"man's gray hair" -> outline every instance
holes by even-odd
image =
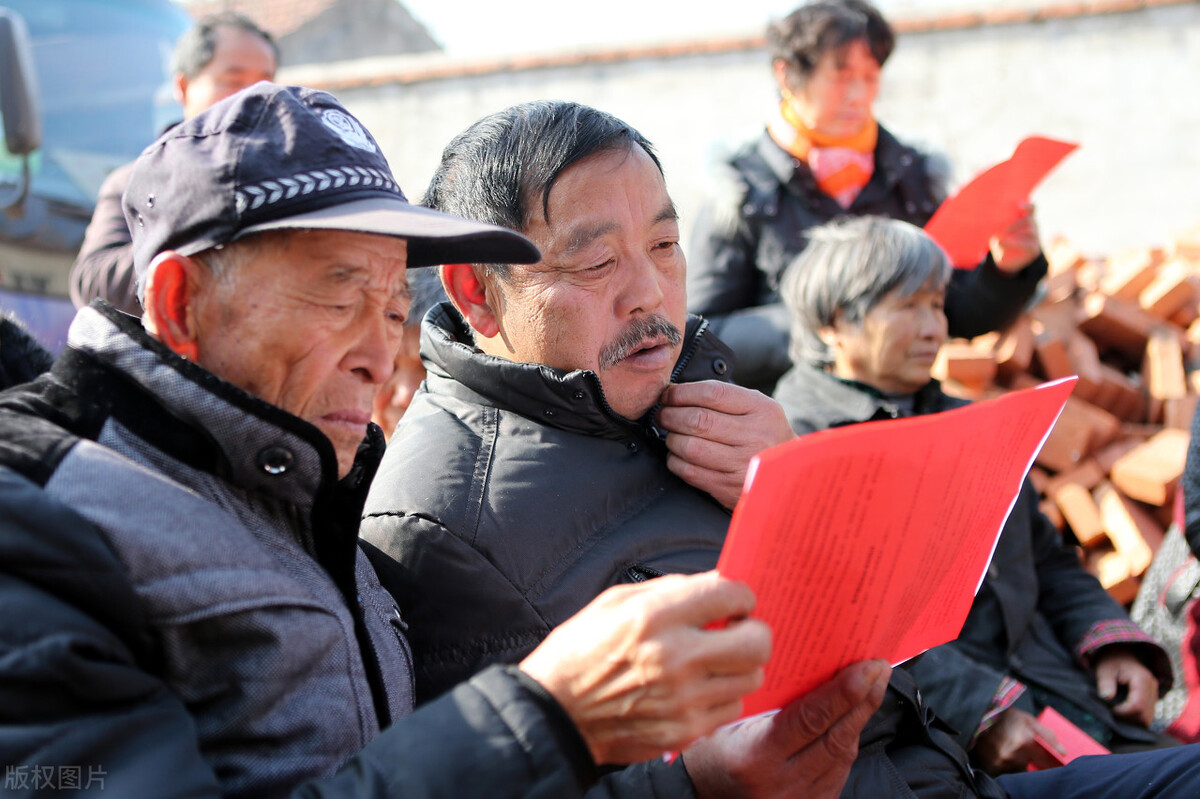
[[[834,325],[836,313],[840,310],[846,323],[859,325],[872,308],[894,290],[907,297],[928,285],[937,290],[945,290],[953,269],[944,251],[921,229],[906,222],[880,217],[866,216],[840,219],[809,231],[809,244],[787,267],[780,289],[782,299],[791,312],[792,323],[790,353],[793,361],[823,368],[833,364],[833,349],[820,338],[821,328]]]

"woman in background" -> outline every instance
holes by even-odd
[[[1038,508],[1036,491],[1027,479],[1003,530],[987,574],[958,639],[907,663],[930,707],[959,731],[959,740],[980,767],[995,775],[1048,764],[1048,754],[1034,739],[1056,740],[1036,716],[1049,705],[1112,751],[1125,752],[1177,745],[1176,740],[1148,729],[1159,693],[1171,685],[1171,670],[1165,651],[1138,627],[1081,564],[1077,555]],[[945,394],[930,372],[948,331],[944,304],[952,270],[945,254],[922,230],[905,222],[876,216],[838,221],[810,231],[811,242],[788,271],[780,289],[792,321],[791,352],[795,365],[779,382],[775,395],[798,434],[868,421],[934,413],[968,404]]]
[[[778,290],[786,268],[806,246],[808,229],[841,216],[880,215],[924,226],[946,197],[946,163],[903,143],[876,121],[874,111],[881,71],[896,45],[894,31],[878,10],[863,0],[819,0],[805,4],[767,28],[767,41],[779,99],[761,136],[741,148],[722,166],[712,194],[698,214],[688,250],[688,310],[709,317],[714,331],[738,354],[736,381],[768,392],[788,365],[788,315],[779,303]],[[1026,206],[1021,217],[992,240],[990,254],[975,269],[957,270],[948,288],[946,308],[951,336],[970,337],[1005,327],[1015,319],[1046,271],[1031,207]]]

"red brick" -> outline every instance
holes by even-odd
[[[1139,248],[1123,250],[1110,256],[1105,265],[1105,270],[1099,281],[1099,291],[1108,296],[1129,301],[1135,301],[1141,291],[1153,281],[1162,256],[1161,252],[1152,249]]]
[[[1197,299],[1196,267],[1189,261],[1181,259],[1172,259],[1161,265],[1153,281],[1138,294],[1138,305],[1155,317],[1166,320],[1177,311],[1186,306],[1195,306]]]
[[[1184,367],[1183,352],[1179,337],[1171,330],[1164,327],[1152,329],[1145,351],[1143,362],[1143,374],[1149,396],[1161,400],[1182,398],[1188,393]]]
[[[1086,546],[1104,538],[1105,533],[1099,509],[1088,488],[1075,483],[1066,483],[1057,489],[1052,496],[1067,525],[1071,530],[1080,544]]]
[[[994,358],[990,353],[974,346],[970,342],[958,340],[946,342],[940,349],[932,370],[933,376],[942,381],[954,381],[970,389],[981,390],[991,383],[996,374],[997,368]]]
[[[1117,459],[1110,471],[1110,477],[1114,485],[1131,498],[1156,506],[1168,505],[1174,495],[1174,490],[1183,472],[1190,435],[1185,431],[1174,429],[1165,429]]]
[[[1134,304],[1100,293],[1092,293],[1083,299],[1079,325],[1079,329],[1086,333],[1102,348],[1110,348],[1118,350],[1139,362],[1152,329],[1161,322]]]
[[[1131,501],[1111,484],[1106,482],[1096,488],[1094,494],[1100,513],[1104,530],[1118,553],[1124,557],[1129,566],[1131,575],[1140,576],[1150,564],[1153,554],[1148,538],[1154,540],[1156,531],[1153,520],[1137,512]],[[1157,538],[1161,541],[1161,530],[1157,530]]]

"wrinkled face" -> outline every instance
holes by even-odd
[[[825,53],[804,86],[797,90],[793,88],[790,102],[804,124],[819,133],[838,138],[850,137],[860,132],[871,118],[873,105],[878,94],[881,69],[865,41],[856,40],[840,50]]]
[[[212,59],[201,71],[190,79],[180,76],[177,80],[185,117],[189,119],[219,101],[261,80],[273,81],[277,66],[274,53],[269,44],[257,35],[236,26],[222,25],[214,29],[215,45]]]
[[[266,237],[249,245],[244,257],[219,275],[203,280],[194,293],[190,310],[197,326],[197,362],[224,380],[316,426],[333,443],[340,477],[348,474],[371,417],[373,399],[379,386],[391,375],[409,305],[406,271],[407,242],[389,237],[339,231],[307,231]]]
[[[833,328],[835,361],[834,372],[837,376],[858,381],[890,393],[913,393],[929,382],[931,369],[940,347],[947,339],[947,320],[943,309],[945,291],[927,286],[912,295],[901,296],[897,290],[890,292],[865,315],[861,325],[851,325],[838,317]]]
[[[375,397],[374,404],[373,419],[389,438],[411,402],[414,395],[427,374],[419,355],[419,339],[420,331],[418,323],[405,326],[401,345],[395,357],[393,374],[380,388]]]
[[[498,355],[519,361],[538,362],[566,370],[591,370],[597,373],[607,401],[614,411],[628,418],[638,418],[653,406],[667,384],[682,347],[681,338],[686,322],[685,269],[676,214],[660,170],[642,147],[597,153],[565,169],[550,190],[547,219],[539,204],[525,233],[539,247],[544,259],[531,266],[513,266],[508,281],[492,280],[501,295],[496,312],[500,327]]]

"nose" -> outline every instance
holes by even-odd
[[[622,315],[635,315],[653,312],[661,306],[665,297],[663,282],[666,278],[652,257],[647,253],[643,253],[632,261],[629,281],[622,295],[622,305],[619,309]]]
[[[920,333],[922,337],[935,340],[940,344],[945,342],[948,335],[948,322],[943,310],[935,307],[926,307],[920,317]]]
[[[395,366],[395,358],[401,344],[403,333],[401,323],[391,320],[388,314],[373,308],[371,312],[366,313],[358,326],[357,335],[350,350],[347,354],[346,368],[363,378],[365,382],[375,385],[382,385],[393,373]]]
[[[850,82],[846,90],[846,97],[848,102],[854,105],[870,105],[873,99],[872,89],[869,83],[865,80],[855,80]]]

